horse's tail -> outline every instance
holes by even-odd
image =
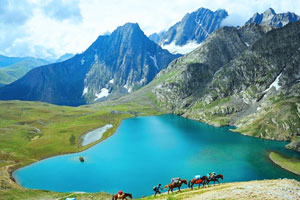
[[[189,189],[191,185],[191,181],[189,181],[188,183],[188,187]]]

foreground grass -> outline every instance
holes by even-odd
[[[102,193],[103,192],[87,194],[88,193],[59,193],[47,191],[38,190],[18,189],[13,189],[9,191],[2,191],[1,194],[0,199],[3,200],[14,200],[19,199],[34,200],[38,199],[49,200],[54,200],[52,199],[59,200],[64,200],[67,198],[75,197],[76,199],[85,200],[95,199],[104,200],[108,199],[111,200],[112,196],[110,194]]]
[[[111,104],[75,107],[57,106],[45,103],[35,102],[13,101],[0,101],[0,199],[25,199],[37,199],[43,197],[43,199],[53,199],[53,197],[64,197],[70,194],[48,192],[36,190],[30,190],[22,188],[10,179],[10,174],[13,170],[51,156],[82,151],[96,144],[98,141],[84,147],[81,146],[81,136],[90,131],[110,123],[114,127],[106,131],[100,141],[104,140],[114,133],[123,119],[140,115],[152,115],[161,114],[157,109],[133,103],[129,103],[122,105],[109,105]],[[102,198],[106,197],[103,193],[93,194]],[[87,196],[87,194],[80,194],[82,197]]]
[[[270,199],[275,200],[282,199],[299,199],[300,183],[294,180],[284,179],[278,179],[274,180],[266,180],[256,181],[240,182],[226,183],[222,184],[198,189],[196,186],[194,189],[195,190],[185,189],[180,192],[177,191],[169,195],[165,193],[154,197],[153,195],[148,197],[142,198],[142,200],[150,200],[154,199],[169,200],[192,200],[196,199],[203,200],[213,199],[240,200],[253,200]]]
[[[161,194],[154,197],[154,195],[153,195],[146,197],[140,199],[143,200],[149,200],[160,199],[175,200],[179,200],[191,198],[201,195],[207,192],[215,191],[215,192],[222,189],[228,189],[230,186],[230,184],[226,183],[228,184],[222,184],[214,186],[204,188],[202,187],[200,188],[196,187],[192,190],[188,188],[189,189],[182,189],[181,192],[177,191],[173,192],[174,193],[167,194],[167,192]]]
[[[288,158],[281,155],[277,153],[273,152],[272,151],[269,155],[269,157],[274,163],[287,170],[296,174],[300,175],[300,160],[299,160],[292,158]]]

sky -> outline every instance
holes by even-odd
[[[50,59],[56,58],[66,53],[80,53],[87,49],[97,38],[98,36],[114,30],[118,27],[128,22],[138,23],[146,35],[168,29],[171,26],[182,19],[185,14],[192,12],[201,7],[207,8],[213,11],[220,9],[224,9],[229,13],[229,17],[224,21],[224,25],[242,25],[257,12],[261,13],[271,7],[278,13],[286,12],[290,11],[300,15],[300,0],[250,0],[246,1],[236,0],[0,0],[0,54],[8,56],[15,56],[22,57],[29,56]]]

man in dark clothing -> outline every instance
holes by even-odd
[[[162,184],[158,184],[158,185],[153,187],[153,189],[155,192],[154,196],[156,196],[157,192],[159,194],[161,194],[160,190],[162,190],[161,185]]]

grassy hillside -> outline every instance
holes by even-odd
[[[27,58],[22,58],[24,59],[8,66],[1,68],[0,69],[0,84],[8,84],[20,78],[26,74],[29,71],[34,68],[39,66],[48,64],[49,63],[41,59],[38,59],[29,57]]]
[[[22,196],[34,197],[35,195],[49,197],[51,200],[56,193],[24,189],[13,182],[10,178],[10,173],[15,169],[48,157],[61,154],[81,151],[88,148],[98,142],[98,141],[81,148],[81,136],[90,131],[108,124],[113,124],[113,128],[109,129],[103,136],[100,141],[105,139],[114,133],[122,120],[137,115],[150,115],[161,114],[158,110],[153,107],[142,106],[135,104],[125,104],[121,106],[113,105],[97,105],[77,107],[67,107],[57,106],[45,103],[35,102],[11,101],[0,101],[0,199],[13,199],[17,199]],[[75,143],[70,139],[73,134],[75,138]],[[65,196],[68,194],[61,194],[60,196]]]
[[[277,153],[273,152],[272,151],[269,155],[269,158],[276,164],[283,168],[296,174],[300,175],[300,161],[296,159],[290,158],[285,157]]]

